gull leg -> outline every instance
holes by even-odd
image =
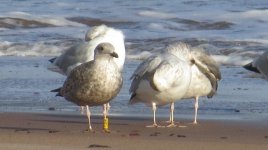
[[[107,118],[107,105],[105,104],[103,104],[103,117],[106,118]]]
[[[85,113],[85,106],[80,106],[80,112],[83,116]]]
[[[109,129],[108,114],[109,107],[109,103],[105,104],[103,104],[103,131],[107,133],[110,133]]]
[[[106,107],[106,111],[107,113],[106,112],[107,116],[108,116],[111,106],[108,102],[105,106]]]
[[[108,103],[106,104],[107,108],[108,113],[109,111],[111,107],[112,106]]]
[[[172,121],[172,110],[171,112],[172,108],[171,109],[172,106],[172,102],[170,106],[170,111],[169,120],[165,122],[167,123],[171,123]],[[173,106],[174,108],[174,103]]]
[[[156,112],[157,106],[156,108],[156,103],[152,102],[153,118],[153,124],[151,125],[145,126],[148,127],[162,127],[158,125],[157,126],[156,119]]]
[[[174,123],[174,102],[172,102],[170,106],[170,124],[166,127],[176,127],[176,125]]]
[[[90,112],[89,107],[90,106],[86,105],[86,111],[88,119],[88,122],[89,126],[88,127],[88,131],[92,131],[93,133],[93,131],[90,120],[91,113]]]
[[[197,97],[199,96],[195,97],[195,113],[194,120],[193,124],[197,124],[197,120],[198,108],[199,106],[198,101],[199,97]]]

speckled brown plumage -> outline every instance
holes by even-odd
[[[93,106],[101,105],[107,103],[115,97],[119,92],[122,86],[122,76],[116,64],[110,55],[106,54],[98,54],[94,60],[83,64],[73,69],[67,78],[63,86],[60,91],[60,93],[63,97],[69,101],[73,102],[80,106],[86,106],[84,105]]]

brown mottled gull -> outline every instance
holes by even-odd
[[[113,58],[117,58],[118,54],[115,51],[114,47],[109,43],[100,43],[96,48],[94,52],[95,56],[94,60],[80,65],[73,69],[68,76],[63,86],[59,89],[53,90],[54,92],[58,91],[58,96],[63,96],[67,100],[72,102],[80,106],[86,106],[87,110],[87,115],[89,123],[89,130],[92,130],[90,119],[90,112],[89,107],[103,105],[104,109],[103,115],[105,119],[107,116],[107,103],[113,99],[119,92],[122,86],[122,77],[121,72]]]

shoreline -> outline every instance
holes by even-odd
[[[87,126],[87,121],[85,116],[79,115],[75,115],[31,113],[0,113],[0,149],[87,149],[126,149],[130,150],[139,149],[169,149],[173,148],[180,149],[207,149],[264,149],[268,148],[268,120],[250,121],[201,120],[199,125],[191,125],[188,120],[182,120],[177,128],[146,128],[145,126],[153,122],[148,118],[130,118],[117,116],[109,118],[111,134],[102,132],[102,118],[97,116],[92,116],[92,125],[95,132],[84,132]],[[164,125],[167,123],[160,122]]]

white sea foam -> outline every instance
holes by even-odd
[[[253,60],[254,59],[246,57],[238,56],[233,56],[217,55],[212,55],[213,58],[218,64],[223,65],[239,66],[243,66],[243,65],[247,64]]]
[[[9,12],[5,13],[8,15],[3,15],[2,13],[3,17],[5,16],[12,17],[29,17],[33,16],[29,13],[24,12],[20,11],[11,11],[13,12]]]
[[[176,16],[174,14],[168,13],[157,11],[142,11],[138,13],[140,16],[150,17],[155,18],[166,19],[175,18]]]
[[[126,56],[128,59],[141,60],[143,60],[151,56],[152,54],[152,53],[148,51],[144,51],[138,54],[130,54]]]
[[[5,42],[0,43],[0,56],[56,56],[60,54],[66,47],[52,45],[43,43],[44,42],[40,42],[32,44],[25,43],[17,44],[5,41]]]
[[[71,26],[84,27],[85,25],[79,23],[73,22],[61,17],[43,16],[45,17],[43,17],[35,19],[41,22],[51,24],[57,26]]]
[[[253,20],[264,21],[268,21],[267,14],[268,16],[268,10],[246,10],[248,11],[240,12],[231,12],[223,14],[220,16],[218,17],[220,18],[234,21],[239,22],[245,20],[252,21],[253,18]]]

